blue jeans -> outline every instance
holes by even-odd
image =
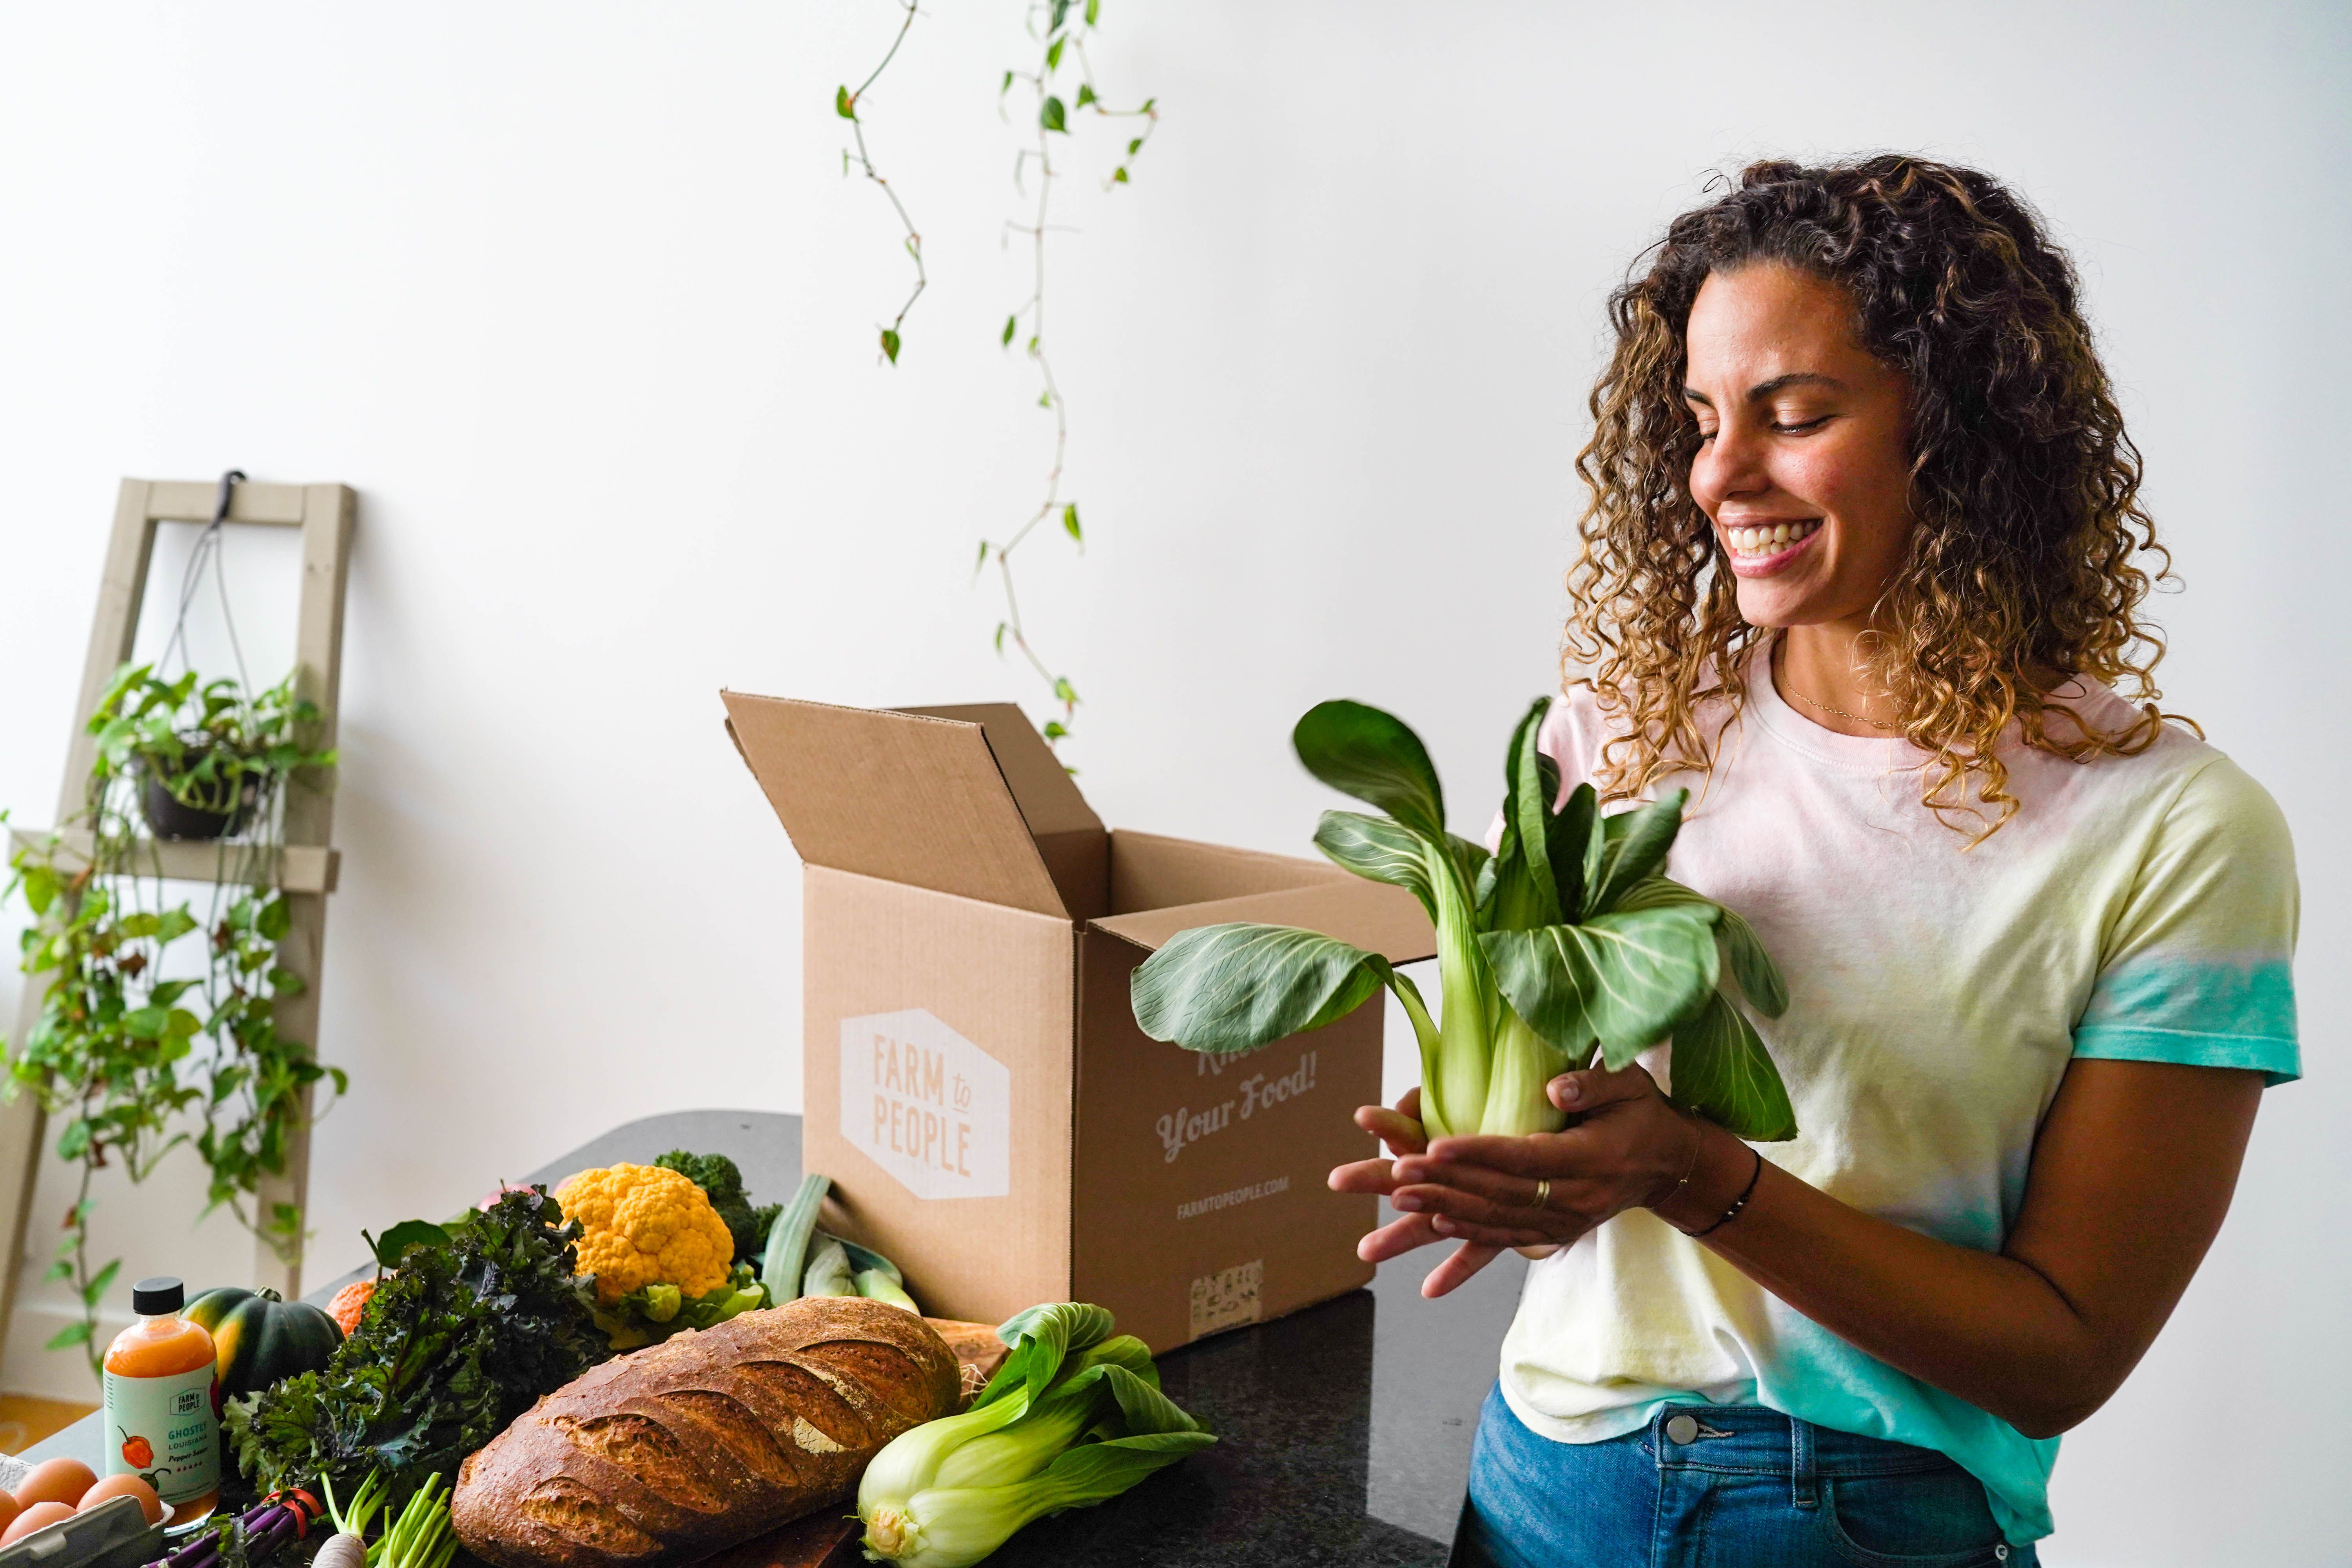
[[[1948,1458],[1932,1450],[1818,1427],[1760,1406],[1688,1405],[1662,1408],[1643,1429],[1596,1444],[1560,1444],[1532,1432],[1512,1414],[1496,1387],[1486,1401],[1474,1445],[1469,1489],[1452,1559],[1453,1568],[2033,1568],[2033,1547],[2004,1544],[1980,1483]]]

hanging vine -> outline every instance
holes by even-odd
[[[1107,191],[1129,183],[1131,167],[1159,123],[1155,99],[1146,98],[1134,108],[1111,108],[1097,85],[1087,46],[1099,26],[1100,0],[1036,0],[1029,7],[1024,26],[1037,51],[1034,65],[1003,72],[999,100],[1007,100],[1017,86],[1027,86],[1034,100],[1033,143],[1015,153],[1014,187],[1025,200],[1034,181],[1034,206],[1025,219],[1007,219],[1003,238],[1024,237],[1032,250],[1030,295],[1007,315],[998,338],[1007,350],[1025,332],[1024,352],[1038,375],[1037,403],[1055,421],[1050,458],[1038,504],[1008,535],[979,542],[974,576],[994,563],[1003,594],[1003,612],[992,638],[1001,658],[1010,644],[1049,690],[1060,712],[1042,727],[1049,745],[1067,737],[1080,698],[1073,681],[1042,658],[1024,618],[1014,572],[1014,553],[1042,528],[1057,527],[1083,552],[1085,535],[1077,501],[1062,492],[1070,434],[1066,405],[1048,353],[1046,268],[1055,184],[1066,174],[1056,156],[1056,137],[1070,137],[1081,118],[1138,121],[1104,185]],[[892,324],[880,331],[884,357],[896,364],[904,318],[926,285],[919,235],[897,195],[868,158],[858,102],[895,57],[917,15],[915,0],[895,0],[907,14],[883,60],[855,91],[845,86],[836,89],[835,112],[852,122],[856,147],[844,152],[845,173],[854,161],[885,192],[906,230],[905,245],[916,267],[916,286]],[[1066,66],[1073,69],[1077,85],[1066,100],[1061,85]]]
[[[1040,377],[1038,402],[1054,418],[1052,454],[1039,504],[1007,539],[981,541],[976,570],[995,561],[1005,606],[993,640],[1001,656],[1008,637],[1062,708],[1061,717],[1043,726],[1049,744],[1066,737],[1080,699],[1070,679],[1048,666],[1032,643],[1023,615],[1013,571],[1013,553],[1042,527],[1057,520],[1063,532],[1083,552],[1084,533],[1077,502],[1061,493],[1069,433],[1066,404],[1047,351],[1047,247],[1055,184],[1063,175],[1055,160],[1055,137],[1070,135],[1072,117],[1088,112],[1105,120],[1139,119],[1142,123],[1106,183],[1106,190],[1129,183],[1130,163],[1148,141],[1159,120],[1155,100],[1146,99],[1135,109],[1115,110],[1107,105],[1097,86],[1086,43],[1098,22],[1099,0],[1087,0],[1075,26],[1071,19],[1075,0],[1048,0],[1031,8],[1028,28],[1041,48],[1035,69],[1005,71],[999,96],[1007,99],[1017,84],[1027,85],[1035,100],[1034,144],[1015,154],[1015,189],[1024,189],[1024,177],[1035,178],[1034,211],[1027,223],[1007,220],[1004,237],[1024,237],[1032,248],[1032,287],[1028,299],[1005,319],[999,343],[1009,347],[1027,323],[1025,352]],[[1079,85],[1067,104],[1054,89],[1066,59],[1074,60]]]
[[[885,361],[896,364],[902,342],[901,331],[907,317],[928,285],[921,250],[921,237],[896,191],[877,168],[870,157],[857,105],[860,100],[893,61],[919,14],[916,0],[898,0],[905,14],[897,34],[879,62],[855,91],[845,85],[836,89],[835,113],[851,123],[856,148],[843,150],[844,175],[848,174],[853,160],[866,178],[883,191],[905,232],[903,243],[915,270],[914,285],[889,325],[879,328],[879,342]]]

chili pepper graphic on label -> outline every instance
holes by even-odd
[[[152,1445],[145,1436],[131,1436],[124,1428],[118,1426],[118,1431],[125,1439],[121,1449],[123,1459],[136,1471],[143,1471],[152,1466],[154,1458]]]

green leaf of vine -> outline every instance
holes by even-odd
[[[1071,538],[1083,543],[1083,535],[1076,505],[1072,502],[1066,505],[1063,519],[1065,530]]]
[[[881,347],[888,362],[895,365],[898,358],[901,341],[900,334],[893,329],[884,327],[880,333]]]
[[[1048,73],[1057,70],[1067,40],[1066,37],[1055,38],[1048,47],[1045,58]],[[1057,17],[1056,26],[1060,25]]]
[[[837,115],[845,120],[856,121],[855,101],[848,89],[845,85],[837,88],[835,106]]]
[[[91,1339],[94,1325],[87,1321],[79,1321],[67,1325],[45,1343],[45,1350],[57,1351],[86,1343]]]
[[[1082,109],[1099,100],[1091,83],[1082,83],[1075,100],[1075,108]]]
[[[1049,96],[1045,100],[1040,111],[1040,123],[1045,130],[1050,132],[1066,132],[1067,129],[1065,107],[1059,98]]]

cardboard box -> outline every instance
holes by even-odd
[[[1241,1057],[1210,1058],[1147,1038],[1132,1021],[1129,977],[1148,953],[1180,930],[1227,921],[1259,921],[1319,930],[1402,963],[1432,955],[1434,934],[1414,899],[1325,863],[1104,827],[1042,739],[1013,704],[872,711],[726,692],[730,732],[803,859],[804,1167],[835,1178],[838,1225],[898,1260],[927,1314],[995,1322],[1042,1300],[1093,1300],[1158,1351],[1323,1300],[1370,1281],[1354,1246],[1376,1222],[1376,1200],[1329,1192],[1328,1169],[1375,1152],[1350,1112],[1380,1099],[1382,1009],[1377,1000],[1336,1024]]]

